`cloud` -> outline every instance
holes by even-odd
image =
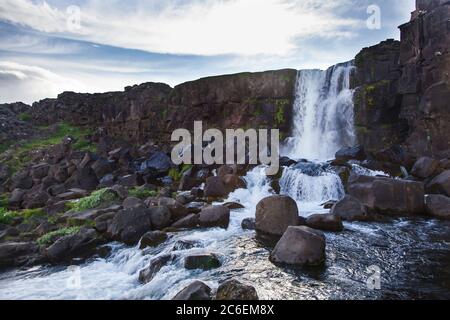
[[[177,1],[169,1],[164,4],[155,5],[155,1],[128,1],[125,7],[117,1],[106,1],[89,0],[82,3],[80,19],[82,28],[73,33],[67,27],[67,22],[70,15],[64,7],[58,8],[51,6],[46,2],[33,2],[29,0],[3,0],[0,6],[0,19],[27,26],[39,31],[63,34],[68,37],[127,48],[139,49],[159,53],[208,55],[238,54],[247,55],[263,54],[284,55],[295,49],[297,40],[318,37],[326,39],[347,38],[355,35],[354,30],[364,24],[360,20],[353,18],[343,18],[336,14],[349,0],[306,0],[301,1],[273,0],[224,0],[192,1],[181,3]]]

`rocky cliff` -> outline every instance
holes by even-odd
[[[428,156],[447,159],[450,155],[450,116],[448,105],[450,98],[450,87],[449,82],[450,60],[449,50],[450,44],[450,1],[429,1],[417,0],[417,11],[412,13],[411,21],[401,26],[401,42],[389,40],[372,47],[363,49],[356,57],[355,62],[357,70],[352,84],[356,90],[355,97],[356,122],[358,135],[361,144],[371,151],[377,151],[401,144],[415,157]]]

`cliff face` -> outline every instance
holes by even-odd
[[[397,144],[403,144],[411,154],[417,157],[426,155],[441,158],[450,157],[450,116],[448,104],[450,100],[450,87],[449,83],[450,61],[449,49],[450,43],[450,1],[425,1],[417,0],[417,9],[413,14],[410,22],[400,26],[401,34],[401,42],[389,40],[372,47],[363,49],[357,56],[355,62],[357,69],[352,85],[356,88],[355,100],[356,122],[359,141],[368,149],[374,151],[385,149]]]
[[[206,127],[212,127],[220,129],[233,128],[280,128],[283,133],[287,133],[290,127],[289,122],[297,71],[293,70],[281,70],[256,73],[247,73],[206,78],[182,84],[172,89],[167,84],[149,83],[127,88],[124,92],[115,92],[100,94],[80,94],[68,92],[59,95],[57,99],[48,99],[33,104],[33,118],[39,125],[47,125],[62,120],[78,126],[89,126],[98,128],[102,134],[136,143],[144,143],[150,140],[168,142],[172,131],[179,128],[193,129],[193,121],[203,121]]]

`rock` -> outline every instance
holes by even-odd
[[[339,201],[333,206],[331,210],[331,214],[339,217],[343,220],[348,221],[367,221],[371,218],[366,209],[359,200],[347,194],[343,199]]]
[[[177,196],[175,200],[176,200],[176,203],[178,203],[182,205],[186,205],[192,202],[196,199],[196,197],[192,195],[192,194],[188,192],[188,193],[185,192],[178,195]]]
[[[425,201],[426,213],[431,216],[437,218],[441,219],[450,220],[450,198],[446,196],[442,195],[428,195],[425,197]]]
[[[236,173],[233,167],[229,165],[222,165],[217,171],[217,175],[222,178],[226,176],[227,175],[232,174],[230,175],[236,174]]]
[[[170,158],[165,153],[161,152],[155,152],[149,159],[145,161],[141,164],[140,169],[142,171],[149,170],[154,170],[158,172],[163,173],[167,172],[172,168],[173,164]]]
[[[112,174],[108,174],[104,176],[99,180],[99,187],[102,188],[111,187],[114,185],[115,179],[114,175]]]
[[[125,210],[140,207],[145,207],[145,205],[143,201],[141,199],[133,197],[129,197],[125,199],[123,203],[123,207]]]
[[[152,230],[152,218],[154,211],[147,208],[134,208],[131,209],[119,211],[109,225],[107,232],[112,239],[123,242],[128,245],[135,245],[147,231]]]
[[[244,284],[236,280],[232,279],[220,284],[217,291],[216,300],[239,301],[244,301],[259,300],[256,290],[254,287]]]
[[[412,175],[419,178],[424,179],[428,178],[434,175],[437,170],[438,170],[439,166],[439,161],[432,158],[426,157],[422,157],[415,163],[413,168],[411,172]]]
[[[154,207],[150,208],[151,214],[151,222],[154,229],[159,230],[160,230],[169,226],[170,226],[171,220],[171,214],[170,210],[166,207],[159,206],[161,207]]]
[[[241,204],[236,202],[228,202],[222,205],[225,207],[226,207],[231,210],[242,209],[246,207]]]
[[[210,177],[206,179],[206,183],[204,191],[204,196],[208,198],[225,198],[227,197],[229,193],[226,186],[225,185],[221,178],[217,176],[213,176],[215,177]]]
[[[209,206],[207,203],[203,202],[192,202],[186,205],[186,210],[187,208],[188,213],[194,213],[196,214],[200,212],[205,208]]]
[[[159,206],[163,206],[167,207],[170,211],[173,220],[179,220],[187,216],[189,213],[188,209],[184,206],[174,199],[166,197],[160,197],[158,200],[157,205]]]
[[[190,214],[184,218],[181,219],[174,223],[171,227],[177,229],[190,229],[197,228],[199,224],[199,222],[198,215],[194,214]]]
[[[298,225],[299,221],[298,208],[296,203],[292,198],[285,196],[270,196],[260,201],[256,208],[256,230],[265,234],[277,236],[281,236],[289,226],[294,226]]]
[[[128,197],[128,190],[124,187],[120,185],[115,185],[110,189],[113,191],[118,195],[120,199],[124,200],[125,199]]]
[[[410,181],[380,177],[367,177],[361,176],[352,180],[348,187],[348,193],[359,200],[364,206],[377,213],[385,215],[411,215],[424,214],[424,188],[421,182]]]
[[[26,191],[21,189],[14,189],[10,195],[8,202],[9,206],[13,208],[20,208],[22,204],[22,202],[26,193]]]
[[[437,176],[430,182],[426,185],[426,189],[427,193],[434,194],[441,194],[450,197],[450,170],[447,170]]]
[[[42,180],[42,179],[48,175],[50,167],[50,165],[43,163],[44,164],[39,164],[32,167],[31,170],[31,175],[33,180],[38,181]]]
[[[199,217],[199,222],[200,226],[205,228],[212,227],[228,228],[230,217],[230,210],[223,206],[213,206],[204,209],[200,212]]]
[[[98,232],[102,233],[107,232],[108,228],[110,224],[113,220],[117,213],[118,212],[107,212],[109,213],[105,213],[99,216],[95,219],[95,228]]]
[[[342,220],[339,216],[332,214],[316,214],[308,217],[306,221],[306,225],[311,228],[324,231],[339,232],[343,230],[344,228]]]
[[[256,228],[256,222],[254,218],[247,218],[243,220],[241,224],[242,229],[247,230],[255,230]]]
[[[55,243],[45,250],[45,253],[49,260],[56,263],[61,262],[69,262],[75,258],[80,258],[84,259],[89,257],[93,255],[96,251],[97,246],[101,244],[101,242],[97,235],[96,231],[93,229],[81,229],[78,233],[71,235],[66,236],[59,239]]]
[[[365,152],[364,147],[360,146],[358,146],[354,147],[344,148],[338,151],[335,156],[336,160],[340,161],[357,160],[365,160],[367,156]]]
[[[325,209],[330,209],[339,201],[332,200],[330,200],[326,202],[320,205]]]
[[[219,268],[221,265],[221,263],[218,257],[214,254],[200,254],[196,255],[186,256],[184,263],[184,267],[189,270],[198,269],[207,270]]]
[[[195,281],[188,286],[186,287],[177,294],[172,300],[185,301],[193,301],[212,300],[211,288],[207,286],[207,285],[200,281]]]
[[[28,209],[30,209],[41,208],[45,206],[50,197],[47,192],[43,191],[38,191],[38,192],[30,194],[30,193],[25,196],[23,206]]]
[[[85,197],[89,195],[89,191],[88,193],[86,190],[75,188],[71,188],[73,189],[69,189],[67,192],[60,194],[59,194],[55,197],[58,198],[60,200],[71,200],[80,199]]]
[[[161,244],[165,242],[168,238],[168,236],[165,232],[157,231],[150,231],[152,232],[148,232],[141,238],[140,245],[140,249],[144,249],[147,247],[156,247]]]
[[[75,174],[75,180],[79,188],[90,191],[92,191],[96,189],[99,183],[96,176],[94,171],[90,168],[88,167],[84,167],[86,168],[79,169]]]
[[[186,191],[190,190],[195,187],[201,184],[201,183],[196,177],[192,177],[187,175],[183,175],[180,180],[179,189],[181,191]]]
[[[139,272],[139,281],[144,284],[151,282],[157,273],[165,266],[170,262],[172,261],[173,257],[170,255],[165,255],[157,258],[152,261],[148,267],[144,269]]]
[[[98,180],[100,180],[107,175],[112,173],[114,171],[113,162],[100,158],[95,161],[91,166],[92,170],[94,171],[96,176]]]
[[[323,264],[325,260],[325,250],[326,244],[325,237],[322,232],[304,226],[296,227],[290,226],[279,241],[270,255],[270,259],[273,263],[297,266],[318,266]]]
[[[13,175],[11,179],[11,185],[10,190],[19,189],[23,189],[27,190],[32,188],[33,184],[33,180],[29,172],[30,171],[23,171]]]
[[[179,240],[174,244],[173,251],[180,251],[189,250],[198,246],[198,243],[194,241],[190,240]]]
[[[118,179],[118,184],[125,187],[129,187],[142,186],[145,182],[140,174],[131,174],[129,175],[123,176]]]
[[[287,157],[281,157],[279,163],[281,167],[289,167],[296,164],[298,162]]]
[[[39,247],[34,243],[25,243],[8,242],[4,243],[0,243],[0,269],[3,269],[13,267],[17,267],[26,265],[30,265],[43,259],[42,258],[39,253]]]

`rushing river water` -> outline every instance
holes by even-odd
[[[29,269],[15,270],[0,274],[0,299],[169,299],[194,280],[202,280],[214,289],[225,279],[234,278],[253,285],[261,299],[403,299],[450,298],[450,223],[435,220],[415,219],[398,219],[382,223],[346,223],[342,233],[326,233],[327,243],[327,259],[324,268],[300,269],[282,268],[269,263],[270,247],[256,239],[254,231],[245,231],[240,227],[243,218],[254,217],[257,203],[272,192],[263,167],[257,167],[246,175],[247,189],[240,189],[231,194],[228,200],[242,203],[246,208],[232,211],[229,228],[197,230],[175,233],[161,246],[143,251],[137,247],[126,247],[118,243],[110,244],[112,251],[109,257],[92,259],[76,268],[42,266]],[[344,189],[339,178],[334,172],[321,168],[322,162],[331,158],[340,147],[354,144],[352,94],[349,88],[349,75],[352,69],[351,63],[320,71],[299,71],[295,106],[294,135],[287,143],[284,153],[295,159],[306,158],[315,161],[314,173],[301,167],[286,168],[280,181],[281,193],[289,195],[297,201],[301,216],[307,216],[314,213],[328,213],[319,204],[331,199],[339,200],[344,194]],[[211,252],[220,255],[222,267],[209,271],[190,271],[183,267],[183,258],[189,254]],[[161,270],[150,283],[143,285],[138,281],[139,271],[148,265],[153,259],[169,253],[175,255],[175,260]],[[381,286],[379,290],[368,285],[379,274]],[[180,240],[195,245],[190,249],[179,249]],[[380,174],[355,166],[353,170],[366,174]]]

